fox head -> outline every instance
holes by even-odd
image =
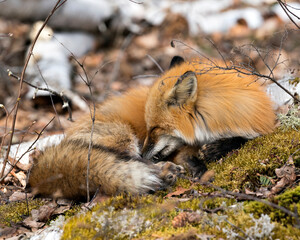
[[[143,152],[143,158],[155,160],[160,160],[167,156],[186,142],[193,145],[194,137],[194,129],[193,124],[190,119],[195,109],[195,103],[197,99],[197,78],[192,66],[185,64],[183,58],[176,56],[171,60],[170,70],[163,75],[151,88],[146,102],[145,111],[145,117],[147,128],[147,135],[144,143]]]

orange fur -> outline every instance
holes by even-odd
[[[96,111],[92,142],[93,142],[90,158],[89,173],[89,186],[90,194],[94,194],[98,189],[103,193],[111,195],[123,192],[128,192],[132,194],[140,194],[159,189],[170,184],[174,183],[177,175],[181,173],[182,167],[169,162],[162,164],[157,164],[147,163],[141,159],[140,146],[146,135],[146,130],[144,116],[144,109],[148,88],[138,88],[129,91],[125,94],[121,96],[111,98],[98,107]],[[91,135],[92,124],[90,116],[86,115],[76,123],[67,131],[66,136],[59,145],[50,147],[40,154],[32,167],[29,178],[29,184],[35,193],[56,198],[63,197],[72,199],[85,197],[87,193],[86,181],[88,161],[88,152]]]
[[[272,110],[271,102],[252,76],[240,75],[233,71],[225,71],[218,69],[208,69],[195,62],[189,62],[175,66],[161,76],[151,88],[143,87],[133,89],[120,96],[110,98],[97,108],[93,136],[93,144],[90,161],[89,181],[91,195],[99,189],[106,194],[116,194],[120,192],[129,192],[133,194],[145,193],[151,190],[156,190],[165,185],[172,184],[177,174],[183,169],[171,163],[163,164],[145,163],[141,156],[140,145],[144,143],[143,153],[146,158],[150,159],[159,154],[163,157],[168,157],[175,150],[184,144],[195,145],[206,143],[222,138],[238,136],[249,138],[274,131],[275,116]],[[48,148],[40,154],[31,171],[29,183],[36,193],[49,196],[73,198],[86,196],[86,171],[88,163],[88,148],[90,140],[92,124],[90,116],[86,115],[68,130],[65,138],[59,145]]]
[[[272,108],[272,103],[259,84],[255,80],[254,76],[241,74],[233,70],[227,71],[217,68],[212,67],[209,63],[201,63],[197,61],[185,62],[174,67],[160,77],[150,90],[146,104],[145,117],[147,125],[147,137],[143,148],[144,156],[150,158],[157,153],[168,154],[174,148],[180,146],[182,142],[191,145],[197,145],[211,142],[218,139],[239,136],[251,138],[274,131],[276,118]]]

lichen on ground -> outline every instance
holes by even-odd
[[[260,202],[251,201],[243,203],[233,198],[225,198],[221,196],[212,197],[208,194],[207,198],[201,197],[201,193],[216,192],[214,189],[190,182],[188,179],[180,179],[175,186],[193,190],[200,193],[196,196],[165,198],[167,192],[160,192],[155,195],[141,196],[133,196],[119,195],[97,205],[89,212],[83,213],[71,218],[64,227],[63,239],[85,239],[89,238],[98,239],[155,239],[159,238],[166,239],[199,239],[202,234],[213,238],[236,239],[240,238],[251,239],[297,239],[300,234],[300,230],[294,227],[295,219],[277,209],[272,208]],[[287,130],[279,129],[272,134],[260,137],[249,141],[240,149],[216,162],[208,164],[208,169],[215,170],[214,185],[231,191],[244,192],[246,187],[254,191],[265,184],[260,176],[275,178],[275,169],[281,167],[291,155],[296,165],[300,155],[300,133],[296,128]],[[300,185],[275,197],[272,201],[293,211],[293,207],[297,205],[299,213],[300,206],[299,201]],[[200,220],[192,223],[188,222],[179,227],[174,224],[175,219],[184,221],[178,217],[183,212],[193,212],[197,214]]]
[[[110,198],[98,204],[89,211],[81,211],[76,214],[81,208],[77,206],[66,213],[66,223],[63,228],[62,239],[186,239],[198,239],[202,236],[210,236],[211,238],[236,239],[240,238],[249,239],[297,239],[300,234],[300,230],[295,227],[296,219],[278,209],[272,208],[260,202],[253,201],[241,202],[233,197],[225,197],[213,188],[204,186],[198,183],[193,183],[187,178],[178,179],[175,187],[167,190],[158,192],[152,195],[142,196],[135,196],[121,195]],[[208,164],[208,169],[216,172],[212,184],[227,190],[237,192],[245,192],[246,188],[255,191],[262,186],[268,187],[268,183],[264,179],[276,179],[275,169],[284,165],[291,155],[297,168],[299,167],[300,151],[300,132],[296,129],[279,129],[272,134],[260,137],[249,141],[240,149],[216,162]],[[0,223],[8,224],[22,221],[22,215],[27,213],[26,202],[12,203],[0,206]],[[300,210],[300,184],[270,199],[272,202],[286,208],[291,211]],[[167,193],[175,191],[178,186],[187,190],[185,194],[172,197],[166,197]],[[44,202],[36,200],[29,200],[29,212],[34,208],[38,208]],[[197,221],[189,221],[181,217],[183,213],[194,213]]]

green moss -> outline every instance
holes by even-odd
[[[286,131],[278,130],[272,134],[256,138],[256,139],[248,141],[242,148],[234,153],[230,156],[223,159],[222,162],[218,162],[209,164],[208,168],[216,171],[214,184],[228,190],[240,189],[243,192],[245,187],[255,190],[255,187],[261,187],[260,176],[263,175],[271,177],[274,177],[276,168],[281,167],[287,160],[289,156],[293,154],[293,159],[299,159],[300,151],[296,152],[300,147],[300,132],[296,130],[292,130]]]
[[[27,204],[25,201],[19,202],[13,202],[6,204],[0,206],[0,224],[4,224],[10,227],[13,223],[17,223],[23,220],[25,216],[28,216],[28,212],[30,215],[31,210],[36,209],[45,204],[46,203],[42,200],[36,199],[35,200],[29,199],[28,202],[28,207],[27,209]]]
[[[86,239],[90,238],[101,239],[105,238],[110,239],[127,239],[134,236],[148,228],[150,224],[153,224],[164,215],[164,212],[169,212],[169,204],[162,204],[163,199],[160,197],[156,197],[152,195],[146,196],[134,196],[118,195],[120,196],[113,197],[102,203],[94,207],[92,211],[71,218],[64,228],[63,239]]]
[[[233,235],[245,238],[250,235],[254,240],[257,233],[261,233],[263,237],[259,239],[269,239],[271,236],[280,239],[297,239],[297,235],[300,231],[289,225],[286,226],[276,222],[272,222],[266,213],[262,215],[256,213],[253,217],[249,212],[244,210],[242,203],[237,203],[234,199],[215,198],[211,199],[193,198],[182,201],[179,198],[177,201],[168,199],[157,198],[153,196],[130,197],[122,196],[117,196],[97,205],[89,212],[83,213],[71,218],[64,227],[63,239],[147,239],[168,238],[174,236],[174,239],[182,239],[179,237],[201,234],[211,235],[215,238],[234,239]],[[172,222],[182,211],[198,213],[200,217],[199,222],[191,223],[187,223],[181,227],[174,227]],[[200,203],[205,208],[214,208],[221,207],[217,213],[208,213],[200,210]],[[156,203],[157,199],[161,203]]]
[[[250,212],[255,214],[257,216],[263,213],[268,214],[271,218],[273,220],[285,225],[285,226],[289,224],[295,224],[295,220],[294,218],[278,209],[273,208],[266,205],[260,202],[255,202],[253,201],[246,204],[245,203],[245,208],[246,212]],[[281,194],[275,197],[272,201],[280,206],[284,207],[291,211],[292,212],[294,212],[294,208],[296,207],[298,211],[298,214],[300,214],[300,184],[299,186],[293,189],[288,190]]]
[[[64,213],[65,218],[67,219],[75,215],[80,212],[82,208],[81,205],[75,205],[73,206],[68,210]]]
[[[65,226],[62,239],[146,239],[169,238],[178,239],[187,238],[191,239],[198,234],[204,234],[211,235],[215,238],[232,239],[241,237],[246,239],[250,236],[253,239],[295,239],[300,235],[300,230],[293,227],[294,220],[279,210],[271,208],[258,202],[239,203],[234,199],[220,198],[214,195],[204,198],[200,196],[181,199],[179,195],[177,200],[164,198],[168,191],[159,191],[155,195],[141,196],[133,196],[119,195],[97,205],[90,212],[82,213],[70,219]],[[295,164],[300,157],[300,141],[300,133],[296,130],[284,130],[280,129],[272,134],[249,141],[239,150],[218,162],[208,164],[208,168],[215,171],[215,179],[213,183],[225,189],[243,191],[247,187],[255,191],[257,187],[270,185],[269,179],[275,176],[275,168],[281,167],[292,154]],[[273,199],[274,202],[291,210],[296,206],[300,209],[300,186],[292,190],[289,190]],[[201,216],[200,221],[192,224],[188,223],[181,227],[174,228],[172,221],[183,211],[195,212]],[[175,191],[177,187],[189,189],[194,188],[202,193],[216,190],[192,183],[187,179],[179,179],[176,184],[170,191]],[[206,213],[203,209],[219,210],[215,213]]]

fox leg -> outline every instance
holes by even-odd
[[[159,176],[163,183],[163,187],[166,187],[174,184],[177,178],[186,172],[184,168],[185,167],[180,166],[168,161],[166,162],[162,161],[155,164],[160,170]]]
[[[205,157],[201,151],[201,147],[195,146],[182,146],[175,155],[172,160],[174,163],[182,166],[194,177],[199,177],[203,175],[207,170],[207,168],[205,162]]]
[[[201,177],[207,169],[206,164],[210,162],[216,161],[221,158],[225,156],[234,150],[240,148],[245,142],[246,144],[247,139],[240,137],[221,139],[211,143],[200,146],[185,146],[181,147],[175,155],[172,160],[176,164],[178,164],[183,166],[191,173],[193,177]]]

